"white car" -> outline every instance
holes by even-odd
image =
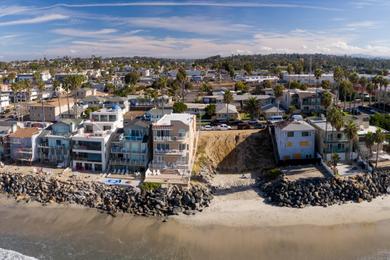
[[[213,130],[213,127],[209,125],[204,125],[206,126],[201,127],[201,130],[205,131],[209,131]]]
[[[223,131],[227,130],[231,130],[231,126],[229,126],[225,124],[220,124],[222,125],[219,125],[217,129]]]

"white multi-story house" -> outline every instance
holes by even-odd
[[[153,138],[153,159],[149,167],[150,170],[146,172],[146,177],[145,181],[168,183],[176,183],[187,184],[191,175],[193,163],[194,163],[197,137],[196,126],[196,116],[185,113],[174,113],[165,115],[158,121],[152,124]]]
[[[0,112],[4,112],[6,108],[7,109],[9,107],[10,103],[10,98],[8,93],[6,93],[0,92]]]
[[[82,128],[71,138],[72,142],[72,169],[82,171],[105,172],[107,169],[110,152],[110,143],[112,135],[118,127],[123,127],[123,117],[121,109],[117,108],[118,109],[104,109],[94,112],[90,115],[90,120],[85,121]]]
[[[285,121],[275,124],[275,137],[278,151],[279,159],[283,161],[284,160],[309,159],[315,158],[315,128],[306,122],[302,120],[292,120],[288,121]]]

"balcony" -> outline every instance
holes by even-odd
[[[134,141],[142,141],[144,138],[144,136],[132,136],[130,135],[126,136],[125,134],[124,138],[125,140]]]
[[[186,154],[186,150],[179,150],[173,149],[165,150],[159,149],[155,149],[154,152],[155,154],[159,154],[174,155],[178,155],[185,156]]]
[[[101,149],[100,143],[97,144],[99,145],[86,145],[74,144],[72,148],[75,150],[87,150],[100,151]]]
[[[176,164],[174,163],[169,165],[165,163],[161,162],[153,162],[150,164],[150,168],[155,169],[173,169],[188,170],[188,165],[186,164]]]
[[[102,158],[100,154],[73,154],[72,159],[75,160],[81,161],[98,162],[102,162]]]
[[[145,166],[145,160],[137,160],[129,159],[121,158],[123,159],[115,158],[113,159],[111,159],[110,162],[111,165],[121,165],[138,166]]]
[[[112,147],[111,150],[112,153],[121,153],[138,154],[144,154],[148,151],[146,149],[144,150],[131,150],[121,147]]]
[[[324,153],[345,153],[349,151],[349,149],[347,148],[335,148],[333,149],[324,149]]]
[[[170,136],[154,136],[153,139],[155,141],[171,141],[172,139],[172,137]]]

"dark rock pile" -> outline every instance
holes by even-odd
[[[112,215],[122,212],[145,216],[163,216],[176,215],[180,213],[188,214],[194,214],[199,211],[208,206],[213,197],[206,188],[195,186],[188,188],[173,186],[169,188],[159,188],[153,191],[141,190],[137,188],[117,186],[109,186],[94,182],[76,181],[62,181],[52,178],[46,178],[43,176],[24,175],[5,173],[0,173],[0,191],[14,197],[15,199],[23,201],[36,201],[43,204],[54,203],[61,203],[76,204],[99,209]]]
[[[390,171],[379,171],[375,173],[344,178],[325,178],[303,179],[295,181],[289,181],[282,177],[272,182],[259,181],[259,187],[267,202],[277,206],[292,207],[302,208],[309,205],[316,206],[326,206],[345,203],[351,201],[356,202],[369,201],[381,195],[390,194]]]

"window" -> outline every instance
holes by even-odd
[[[338,139],[341,139],[342,138],[342,134],[340,133],[338,133],[337,136]]]
[[[179,144],[179,150],[181,151],[186,150],[187,146],[186,144]]]
[[[59,146],[61,145],[61,140],[56,140],[56,145]]]
[[[290,137],[294,137],[294,132],[287,132],[287,136]]]
[[[159,143],[157,145],[157,150],[169,150],[169,144]]]
[[[309,142],[307,141],[301,141],[300,144],[301,147],[308,147],[309,146]]]
[[[310,136],[310,132],[304,131],[306,132],[302,132],[302,137],[306,137]]]
[[[107,130],[111,130],[111,126],[103,126],[103,130],[106,131]]]

